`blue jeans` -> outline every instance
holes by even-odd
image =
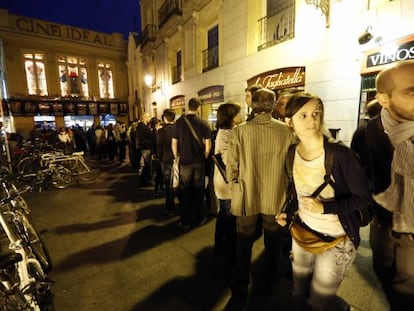
[[[370,243],[373,253],[373,264],[374,270],[382,286],[390,306],[390,311],[400,311],[411,310],[414,303],[414,266],[412,263],[414,256],[414,239],[406,234],[400,234],[392,233],[392,227],[391,222],[383,221],[377,217],[374,217],[370,225]]]
[[[313,254],[303,249],[292,238],[292,259],[293,281],[293,296],[308,298],[308,303],[313,307],[319,310],[338,310],[336,293],[343,279],[346,272],[356,257],[356,250],[350,239],[348,239],[334,247],[325,251],[320,254]]]
[[[204,203],[205,177],[205,164],[204,163],[189,164],[184,165],[180,164],[180,187],[182,190],[182,208],[181,223],[185,225],[194,225],[200,223],[205,218],[206,214]]]

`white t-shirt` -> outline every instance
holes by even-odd
[[[310,161],[304,160],[296,149],[293,168],[293,176],[298,197],[303,196],[310,196],[324,181],[325,171],[325,167],[324,163],[325,159],[325,153],[315,159]],[[334,237],[341,236],[346,234],[336,214],[327,214],[313,213],[305,209],[299,204],[298,212],[301,219],[311,228],[317,231]],[[334,196],[334,189],[328,184],[321,192],[318,197],[322,200],[325,199],[332,199]]]

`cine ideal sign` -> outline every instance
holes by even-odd
[[[399,61],[406,60],[410,60],[414,59],[414,34],[406,37],[390,42],[370,51],[366,52],[362,65],[361,73],[365,74],[379,71],[389,64]]]
[[[297,86],[304,86],[305,82],[305,67],[288,67],[269,71],[262,73],[251,78],[247,82],[248,86],[256,84],[260,84],[264,87],[274,90],[279,89],[284,89]]]

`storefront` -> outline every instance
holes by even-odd
[[[16,129],[22,128],[26,129],[30,129],[37,125],[43,128],[57,129],[60,127],[80,126],[86,128],[98,124],[105,126],[111,123],[115,123],[117,120],[126,122],[128,117],[128,104],[125,102],[104,102],[82,101],[56,100],[21,100],[11,99],[4,103],[5,110],[4,112],[5,116],[12,116],[15,121],[15,125]]]
[[[247,80],[247,85],[250,86],[255,84],[259,84],[265,87],[274,91],[276,95],[276,99],[284,92],[288,92],[295,93],[304,90],[305,82],[305,67],[287,67],[273,70],[262,73],[251,78]],[[250,113],[250,111],[246,111],[246,113]]]
[[[224,86],[220,85],[214,85],[216,86],[211,86],[203,89],[198,92],[198,98],[202,101],[201,118],[207,121],[212,129],[214,129],[216,124],[217,116],[217,110],[220,104],[224,103]]]
[[[179,95],[172,97],[170,100],[170,109],[173,110],[176,116],[176,120],[177,119],[185,112],[185,96],[183,95]]]
[[[378,73],[388,65],[394,62],[405,60],[414,59],[414,34],[410,35],[385,44],[366,52],[362,62],[361,75],[361,88],[359,108],[360,117],[359,119],[363,118],[366,114],[366,106],[371,100],[375,98],[376,93],[375,84],[375,80]]]

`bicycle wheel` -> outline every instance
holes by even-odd
[[[37,157],[35,157],[29,156],[31,157],[26,157],[20,160],[17,165],[17,170],[18,174],[22,175],[22,176],[34,173],[38,167],[39,165],[39,161]]]
[[[43,241],[34,226],[30,219],[30,215],[16,209],[15,214],[15,225],[17,229],[19,235],[24,243],[25,248],[29,250],[28,257],[31,258],[35,258],[39,263],[43,271],[39,271],[38,274],[40,274],[40,279],[44,277],[47,273],[51,271],[52,267],[52,263],[50,255]],[[39,280],[39,276],[35,278]]]
[[[93,181],[97,178],[100,173],[100,169],[96,168],[92,168],[92,166],[87,163],[84,159],[80,158],[76,161],[75,167],[76,166],[75,170],[77,176],[79,180],[84,181]]]
[[[33,310],[30,307],[30,302],[26,298],[26,297],[20,290],[17,286],[16,286],[11,289],[6,289],[2,281],[0,284],[0,311],[22,311]],[[32,297],[27,297],[30,298]]]
[[[1,280],[0,285],[0,311],[26,311],[30,310],[39,311],[41,310],[34,294],[29,292],[23,293],[19,286],[20,282],[17,270],[17,265],[11,265],[11,266],[4,268],[0,270],[0,276]]]
[[[58,189],[63,189],[68,187],[72,182],[72,172],[67,169],[61,166],[56,166],[53,170],[51,175],[52,179],[52,186]]]

